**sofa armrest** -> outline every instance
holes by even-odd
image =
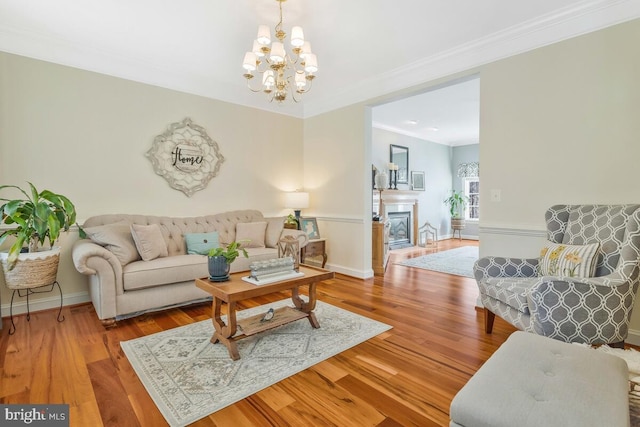
[[[123,287],[122,279],[123,273],[122,266],[116,256],[110,251],[88,239],[82,239],[75,242],[72,249],[72,257],[76,270],[81,273],[87,275],[96,275],[102,278],[109,277],[115,282],[116,288],[120,289],[121,294]]]
[[[576,278],[545,276],[541,278],[541,282],[532,289],[528,297],[528,302],[531,314],[531,323],[536,333],[567,342],[577,342],[593,344],[609,344],[624,341],[628,334],[628,328],[634,304],[635,288],[632,281],[610,276],[594,278]]]
[[[536,277],[538,274],[538,258],[531,258],[527,259],[521,258],[509,258],[488,256],[481,258],[474,263],[473,271],[475,279],[479,281],[492,277]]]
[[[306,233],[300,230],[290,229],[284,228],[281,234],[281,238],[286,236],[289,235],[294,237],[298,240],[300,244],[300,248],[302,248],[307,245],[309,241],[308,236]]]

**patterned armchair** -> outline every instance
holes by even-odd
[[[572,277],[573,269],[564,269],[554,275],[548,275],[547,266],[542,264],[550,258],[519,259],[515,258],[486,257],[479,259],[474,266],[474,275],[479,287],[481,300],[484,307],[486,333],[491,333],[496,314],[519,329],[567,342],[622,346],[626,338],[640,276],[640,205],[555,205],[546,212],[547,237],[550,242],[563,245],[583,245],[594,244],[598,248],[594,258],[595,271],[592,277]]]

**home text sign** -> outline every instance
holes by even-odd
[[[172,123],[165,132],[155,137],[152,147],[146,154],[152,163],[155,172],[166,179],[171,187],[180,191],[189,196],[200,190],[205,189],[210,180],[218,174],[220,167],[224,160],[217,143],[210,138],[204,128],[192,122],[190,118],[185,118],[182,122]]]

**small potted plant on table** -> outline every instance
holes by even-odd
[[[240,243],[233,241],[226,248],[220,247],[211,249],[208,254],[208,268],[211,281],[220,282],[229,280],[230,264],[242,253],[245,258],[249,258],[246,249],[242,248]]]

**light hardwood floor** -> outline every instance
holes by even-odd
[[[424,249],[404,250],[392,254],[385,277],[363,280],[341,275],[319,286],[319,300],[392,325],[393,329],[295,375],[193,424],[197,426],[446,426],[449,421],[449,405],[454,395],[515,329],[497,317],[492,336],[483,332],[482,313],[474,308],[478,290],[473,279],[395,265],[395,261],[432,252]],[[91,303],[64,308],[65,322],[55,322],[55,311],[33,313],[29,323],[23,316],[17,318],[17,334],[8,337],[8,318],[0,335],[0,403],[69,403],[71,426],[162,426],[166,423],[130,366],[119,345],[122,341],[210,318],[210,304],[200,304],[142,316],[119,322],[116,328],[105,330],[97,319]],[[477,241],[453,240],[440,242],[439,251],[466,245],[477,245]],[[283,294],[246,302],[245,308],[288,297]]]

